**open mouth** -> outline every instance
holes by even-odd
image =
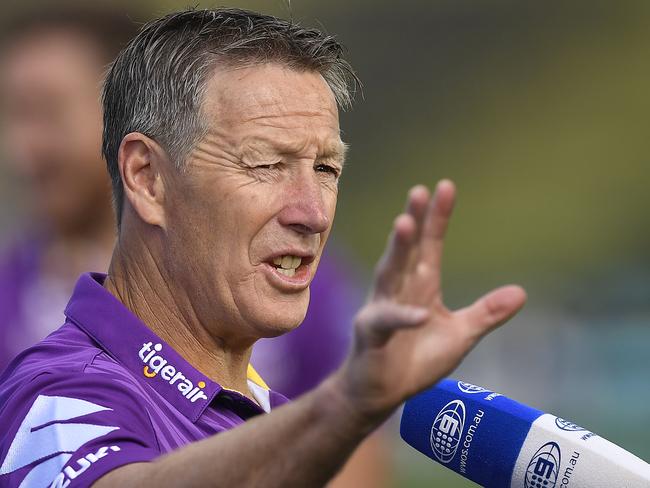
[[[288,277],[293,277],[296,273],[303,263],[303,258],[298,256],[288,255],[274,257],[272,263],[275,268],[276,268],[277,272]]]

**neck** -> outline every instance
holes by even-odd
[[[241,348],[230,348],[228,343],[205,327],[183,294],[172,288],[173,280],[164,274],[164,268],[148,250],[147,246],[141,245],[129,250],[118,240],[104,286],[158,336],[171,346],[199,371],[225,388],[238,391],[252,399],[247,383],[247,372],[252,346]]]

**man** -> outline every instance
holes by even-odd
[[[103,150],[111,173],[120,232],[108,275],[83,275],[66,309],[66,325],[26,353],[4,374],[0,395],[0,418],[5,434],[0,444],[0,482],[10,485],[43,482],[63,486],[320,486],[332,478],[358,444],[405,400],[451,371],[481,336],[513,315],[525,302],[524,290],[514,286],[497,289],[467,308],[452,313],[442,305],[439,277],[443,238],[454,199],[454,186],[441,181],[433,197],[420,185],[410,192],[406,211],[396,219],[385,256],[378,267],[373,292],[355,321],[355,342],[344,365],[318,387],[287,406],[281,396],[269,390],[249,365],[250,350],[257,339],[284,334],[302,322],[309,299],[309,286],[331,228],[345,149],[339,135],[338,108],[349,104],[350,67],[341,57],[341,47],[330,37],[275,18],[241,10],[184,11],[148,24],[113,64],[106,81],[104,94],[105,124]]]
[[[2,145],[14,172],[26,187],[31,208],[28,227],[0,259],[0,372],[21,351],[41,340],[61,324],[65,307],[79,275],[89,269],[107,270],[115,240],[115,225],[110,202],[110,185],[101,156],[102,113],[100,87],[106,66],[136,33],[135,25],[127,14],[116,7],[90,5],[65,7],[58,3],[54,6],[42,7],[35,13],[28,10],[13,20],[2,30],[0,66],[0,92],[2,124]],[[317,278],[311,285],[320,299],[313,301],[301,329],[256,347],[253,361],[276,389],[289,397],[294,397],[312,388],[341,363],[349,344],[351,320],[360,303],[349,272],[340,257],[330,255],[322,260]],[[337,480],[339,487],[377,484],[376,479],[386,476],[387,456],[381,438],[368,441]]]

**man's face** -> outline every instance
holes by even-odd
[[[274,63],[244,68],[217,70],[208,85],[203,111],[210,128],[207,136],[198,143],[187,162],[187,171],[181,174],[169,173],[166,177],[175,180],[165,185],[166,243],[168,263],[203,324],[217,324],[227,340],[247,340],[278,335],[296,326],[304,319],[309,299],[309,287],[334,219],[338,179],[342,169],[345,147],[340,138],[337,107],[331,90],[319,73],[292,70]]]
[[[109,208],[110,192],[105,167],[100,155],[101,135],[101,122],[100,85],[103,68],[100,54],[92,42],[79,34],[57,30],[47,30],[26,34],[5,46],[0,67],[0,114],[2,125],[2,146],[14,171],[31,191],[30,198],[36,212],[57,229],[64,230],[82,227],[97,216],[97,210]]]

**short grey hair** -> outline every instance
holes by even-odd
[[[331,89],[340,108],[350,108],[356,88],[362,86],[348,61],[343,58],[343,47],[331,36],[314,29],[308,29],[290,21],[241,9],[213,9],[180,11],[147,23],[110,66],[103,87],[104,124],[102,150],[111,177],[118,227],[121,220],[124,193],[118,165],[118,152],[122,140],[129,132],[140,132],[159,142],[165,149],[179,172],[195,144],[206,135],[207,127],[201,112],[205,89],[210,75],[219,63],[230,66],[275,62],[300,71],[314,71],[320,73]]]

